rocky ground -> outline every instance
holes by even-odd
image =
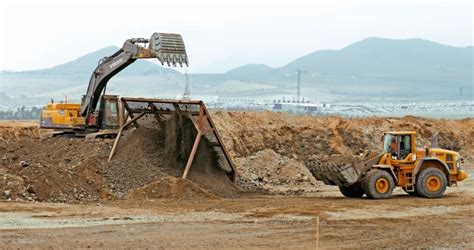
[[[213,119],[235,164],[238,175],[236,186],[232,185],[217,163],[209,160],[215,158],[202,141],[197,158],[189,177],[189,185],[168,179],[181,176],[187,154],[177,154],[174,128],[144,121],[144,126],[126,133],[118,146],[116,155],[110,163],[106,161],[113,143],[112,139],[98,139],[90,142],[79,138],[61,138],[39,139],[41,132],[34,123],[2,123],[0,127],[0,181],[1,198],[8,200],[46,201],[55,202],[83,203],[126,198],[130,192],[167,177],[163,185],[171,189],[171,184],[191,188],[195,184],[205,192],[196,192],[207,196],[206,192],[221,197],[236,197],[242,191],[260,191],[276,194],[311,194],[321,189],[321,183],[317,182],[305,166],[305,162],[330,163],[345,157],[367,157],[378,153],[381,147],[381,136],[384,131],[395,130],[417,130],[420,145],[429,145],[432,136],[436,131],[440,132],[440,146],[460,152],[467,163],[473,162],[474,151],[474,119],[452,120],[419,118],[415,117],[346,119],[338,117],[297,116],[279,113],[214,112]],[[192,142],[192,134],[185,144],[188,151]]]
[[[238,249],[242,248],[269,249],[316,249],[316,214],[320,213],[320,227],[319,247],[334,249],[344,248],[357,249],[392,248],[425,248],[474,249],[474,225],[471,221],[474,214],[474,183],[472,179],[462,183],[456,188],[449,188],[442,199],[426,199],[410,196],[402,192],[396,192],[391,199],[385,200],[353,199],[342,197],[338,191],[323,185],[316,194],[309,196],[286,196],[246,194],[230,199],[200,196],[200,199],[186,199],[182,197],[147,199],[142,198],[110,201],[98,204],[85,204],[10,202],[0,201],[0,245],[4,248],[172,248],[182,249],[197,248]]]

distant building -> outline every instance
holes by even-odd
[[[298,113],[316,113],[321,112],[326,108],[330,108],[330,105],[325,103],[275,103],[273,106],[273,111],[287,112]]]

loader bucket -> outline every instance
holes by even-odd
[[[163,66],[165,63],[169,66],[173,65],[174,67],[178,64],[182,67],[184,63],[187,67],[189,63],[184,43],[184,42],[180,34],[168,33],[154,33],[150,39],[149,48],[150,49],[155,52],[158,59]]]
[[[380,154],[372,158],[363,160],[357,159],[340,159],[338,158],[330,160],[329,162],[338,162],[336,163],[308,162],[305,164],[308,169],[317,180],[322,181],[327,185],[348,186],[356,182],[360,181],[364,173],[371,168],[371,166],[378,164],[379,161],[383,154]]]
[[[327,185],[346,186],[356,182],[361,174],[357,170],[352,164],[340,165],[325,165],[311,164],[307,164],[307,167],[316,179],[322,181]]]

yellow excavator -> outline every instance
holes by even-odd
[[[105,94],[106,86],[109,80],[115,75],[138,59],[158,58],[162,65],[166,64],[175,67],[189,64],[184,42],[180,34],[166,33],[154,33],[150,39],[138,38],[133,38],[126,40],[122,47],[118,51],[111,55],[100,60],[90,79],[86,94],[83,96],[81,104],[73,103],[52,103],[47,105],[41,113],[40,128],[55,129],[48,135],[51,136],[70,134],[76,136],[115,136],[119,127],[123,122],[123,113],[118,101],[118,96]]]
[[[383,152],[377,156],[368,160],[338,165],[327,165],[314,162],[307,162],[306,165],[315,178],[329,185],[337,185],[344,196],[349,197],[361,197],[365,194],[368,198],[377,199],[385,199],[390,197],[395,187],[401,187],[407,194],[428,198],[437,198],[442,196],[448,186],[455,186],[460,181],[465,180],[468,176],[461,166],[462,161],[459,153],[454,151],[439,148],[437,142],[438,132],[433,138],[431,147],[422,149],[416,147],[416,131],[394,131],[384,133],[383,140]]]

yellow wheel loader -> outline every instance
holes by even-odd
[[[138,59],[142,59],[157,58],[163,66],[166,62],[167,66],[188,65],[188,58],[182,37],[178,34],[166,33],[154,33],[150,39],[138,38],[133,38],[126,40],[121,49],[110,56],[101,59],[91,76],[86,94],[83,96],[81,104],[68,103],[52,103],[47,105],[42,111],[40,123],[41,128],[55,129],[56,131],[50,133],[50,136],[69,134],[76,136],[115,136],[122,122],[123,109],[119,105],[118,96],[112,95],[105,95],[106,85],[111,78]]]
[[[379,155],[366,161],[341,165],[325,165],[307,161],[306,165],[315,178],[329,185],[337,185],[344,196],[349,197],[361,197],[365,194],[368,198],[377,199],[385,199],[390,197],[395,187],[400,187],[409,194],[429,198],[437,198],[442,196],[448,186],[452,186],[467,178],[467,173],[462,170],[460,153],[454,151],[437,148],[437,139],[432,142],[432,148],[416,149],[416,132],[410,131],[384,132],[383,139],[383,152]]]

